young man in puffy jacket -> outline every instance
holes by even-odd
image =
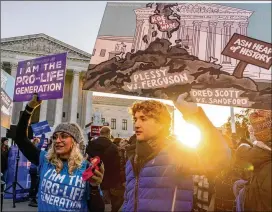
[[[198,151],[184,147],[170,135],[171,121],[171,116],[165,105],[159,101],[149,100],[134,103],[131,108],[131,112],[134,119],[136,137],[137,139],[136,144],[128,146],[127,151],[129,160],[126,165],[126,185],[125,198],[122,210],[125,211],[192,211],[193,205],[193,174],[208,174],[217,173],[227,165],[230,159],[230,152],[222,135],[212,124],[206,116],[202,109],[195,104],[185,102],[182,94],[175,105],[182,112],[184,119],[196,125],[201,129],[202,135],[202,141]]]

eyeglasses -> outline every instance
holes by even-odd
[[[60,140],[68,139],[66,138],[71,137],[69,134],[62,132],[58,133],[55,133],[52,137],[53,142],[57,142],[56,141],[58,137]]]

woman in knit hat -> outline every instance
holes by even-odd
[[[271,150],[271,111],[261,110],[255,110],[249,115],[249,119],[251,127],[250,127],[255,139],[252,146],[245,144],[241,144],[238,148],[236,154],[237,161],[238,160],[246,162],[250,164],[249,168],[253,170],[253,174],[251,180],[247,182],[236,182],[234,186],[234,191],[237,196],[237,208],[241,211],[272,211],[271,200],[271,157],[272,159]],[[240,189],[241,185],[244,185],[244,188]]]
[[[41,103],[38,98],[38,94],[34,94],[32,100],[27,105],[19,121],[17,129],[15,141],[21,151],[27,158],[31,162],[40,167],[39,168],[40,182],[38,196],[38,211],[88,211],[88,208],[93,207],[94,202],[91,202],[92,195],[96,195],[99,194],[98,186],[102,182],[104,171],[103,164],[99,170],[95,170],[94,175],[89,182],[84,182],[82,179],[82,173],[86,170],[88,163],[83,156],[80,149],[83,139],[82,133],[80,128],[77,124],[69,123],[60,123],[55,129],[52,139],[52,144],[48,152],[39,150],[28,140],[27,131],[31,116],[33,112]]]

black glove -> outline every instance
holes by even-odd
[[[40,101],[37,93],[34,93],[32,98],[28,103],[27,105],[31,108],[35,109],[36,108],[42,103],[41,99]]]
[[[34,109],[38,107],[42,102],[41,99],[40,101],[37,93],[34,93],[32,98],[28,103],[26,107],[26,111],[30,114],[32,113]]]

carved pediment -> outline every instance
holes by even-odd
[[[1,49],[7,50],[11,50],[24,52],[28,52],[40,54],[52,54],[57,53],[68,52],[68,58],[73,58],[86,60],[90,60],[91,56],[91,55],[85,52],[67,44],[62,42],[43,34],[37,34],[39,35],[27,36],[19,37],[7,38],[1,39]]]
[[[248,11],[248,10],[231,7],[220,5],[222,4],[202,3],[180,3],[176,6],[172,6],[171,9],[174,12],[171,14],[176,14],[182,17],[184,17],[188,15],[193,15],[196,19],[198,15],[200,18],[204,18],[203,15],[216,16],[221,15],[240,16],[244,16],[243,20],[244,19],[248,19],[253,13],[252,11]],[[147,14],[148,15],[153,14],[155,10],[155,4],[153,4],[151,8],[140,8],[135,10],[138,19],[145,18]]]
[[[172,7],[173,11],[177,13],[177,14],[188,13],[243,13],[251,15],[252,13],[252,11],[230,7],[223,6],[218,4],[198,3],[181,3],[183,4],[179,4],[176,6]]]

